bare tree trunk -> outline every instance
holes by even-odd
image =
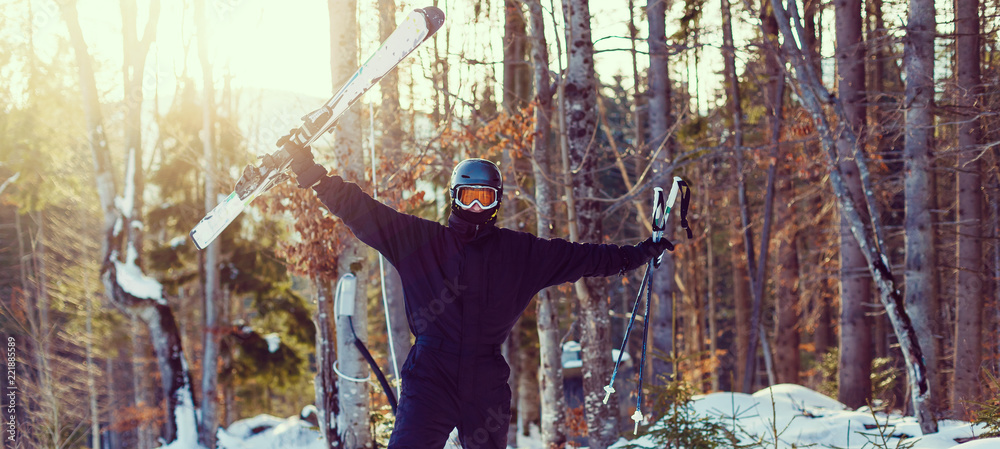
[[[937,432],[937,422],[931,410],[929,400],[931,392],[926,376],[926,370],[917,334],[904,306],[904,301],[898,289],[885,248],[880,216],[877,212],[877,204],[874,200],[863,151],[856,153],[864,191],[870,224],[866,224],[853,198],[837,165],[835,135],[843,134],[849,139],[857,140],[851,128],[847,126],[843,108],[821,83],[813,66],[807,61],[807,53],[798,46],[791,28],[794,24],[799,35],[804,34],[796,3],[788,2],[788,10],[777,0],[771,0],[783,39],[784,53],[794,68],[794,74],[798,82],[796,86],[798,95],[809,112],[819,133],[821,146],[826,153],[831,184],[842,214],[848,218],[852,233],[862,249],[880,295],[880,299],[893,327],[906,363],[913,405],[922,430],[925,434]],[[824,104],[831,100],[840,120],[836,128],[832,127],[825,114]]]
[[[778,53],[778,27],[768,2],[764,0],[761,6],[761,19],[766,40],[764,49],[766,64],[767,82],[765,90],[765,103],[767,107],[767,120],[773,165],[776,174],[769,186],[778,202],[778,220],[786,227],[787,237],[779,241],[776,271],[776,307],[774,363],[769,361],[770,350],[764,352],[766,362],[773,367],[776,383],[799,383],[799,328],[798,265],[795,238],[797,225],[791,204],[794,195],[791,175],[781,151],[781,136],[785,85],[783,64]],[[761,287],[765,278],[761,274]],[[766,344],[766,338],[761,341]]]
[[[958,272],[957,277],[954,377],[951,394],[952,409],[958,419],[969,419],[970,402],[980,399],[980,369],[982,361],[982,347],[984,300],[984,276],[982,229],[983,199],[981,159],[981,123],[979,119],[978,103],[982,92],[980,66],[981,36],[979,22],[979,0],[955,0],[956,14],[956,65],[958,89],[957,102],[962,108],[958,126],[959,140],[957,199],[958,208],[957,247]]]
[[[90,293],[92,290],[87,287],[86,308],[86,335],[85,346],[87,381],[89,399],[91,430],[91,436],[90,443],[92,448],[101,448],[100,421],[100,416],[98,406],[98,395],[95,377],[95,371],[100,369],[96,367],[93,356],[93,343],[94,339],[93,326],[93,298]],[[89,285],[89,277],[83,281],[84,285]]]
[[[148,375],[146,368],[145,357],[147,353],[146,347],[142,341],[144,336],[137,316],[131,315],[129,319],[129,331],[131,339],[130,355],[131,359],[131,397],[133,406],[138,407],[146,405],[144,380]],[[147,449],[151,447],[151,439],[149,433],[149,427],[146,422],[138,422],[134,430],[136,441],[136,448],[141,449]]]
[[[529,13],[528,17],[536,108],[534,112],[535,125],[531,158],[535,188],[537,236],[545,239],[553,237],[553,204],[556,199],[550,179],[552,149],[549,144],[551,139],[552,97],[548,50],[545,36],[544,15],[540,0],[525,0]],[[547,289],[539,292],[537,300],[537,322],[540,360],[539,375],[540,404],[542,444],[546,447],[558,447],[566,443],[563,383],[558,315],[558,308],[554,298],[554,289]]]
[[[739,182],[739,195],[745,246],[750,274],[751,288],[753,302],[751,313],[747,364],[744,379],[743,391],[752,392],[757,374],[757,346],[759,342],[763,345],[763,355],[767,369],[769,384],[774,382],[773,363],[761,322],[766,280],[765,275],[769,257],[778,156],[780,152],[781,110],[784,84],[778,80],[776,75],[781,73],[780,64],[775,61],[768,66],[773,75],[765,91],[765,102],[768,106],[769,123],[772,129],[770,133],[771,146],[770,155],[771,164],[768,169],[759,259],[755,257],[750,221],[750,215],[746,197],[745,170],[742,166],[744,156],[741,151],[737,152],[736,158],[740,173]],[[762,10],[762,21],[768,42],[765,51],[770,50],[777,42],[776,22],[765,6]],[[778,58],[776,46],[768,55],[772,58]],[[737,79],[734,68],[733,79]]]
[[[641,112],[642,86],[642,82],[638,68],[638,53],[637,48],[639,28],[635,24],[636,20],[635,13],[635,0],[628,0],[629,18],[629,33],[631,48],[630,52],[632,67],[634,87],[633,99],[631,107],[635,132],[634,144],[633,148],[640,149],[645,147],[645,129],[646,125],[643,119],[644,114]]]
[[[526,61],[528,46],[525,18],[522,7],[522,2],[518,0],[504,0],[503,77],[502,107],[507,113],[516,114],[526,104],[531,94],[531,73]],[[522,373],[527,367],[521,363],[522,358],[519,353],[522,349],[519,332],[521,325],[519,320],[504,346],[506,351],[505,356],[511,371],[508,381],[511,392],[511,419],[519,419],[522,413],[520,381],[523,377]],[[518,168],[522,158],[508,148],[504,148],[501,165],[507,173],[505,179],[518,185]],[[518,201],[511,204],[505,217],[518,217],[524,208],[523,202]],[[508,441],[517,443],[517,425],[507,425]],[[517,223],[507,223],[507,227],[518,229]]]
[[[731,7],[729,0],[721,0],[721,7],[723,26],[724,77],[727,90],[727,102],[732,122],[732,134],[728,143],[731,147],[737,161],[738,197],[743,241],[749,257],[746,270],[749,279],[753,277],[752,239],[747,212],[743,162],[743,115],[740,90],[735,63],[735,51],[732,24]],[[750,347],[750,335],[757,332],[753,330],[749,297],[751,293],[745,289],[746,281],[743,276],[743,261],[738,252],[734,252],[734,298],[736,302],[737,342],[737,377],[743,379],[741,392],[752,393],[748,380],[752,379],[754,375],[753,369],[756,349]]]
[[[939,300],[933,211],[936,207],[936,191],[934,165],[934,58],[935,10],[933,0],[910,0],[909,5],[907,31],[904,41],[905,97],[904,179],[906,260],[905,265],[905,302],[919,340],[928,377],[931,394],[929,402],[930,409],[935,412],[942,409],[944,375],[940,372],[941,330],[941,316]]]
[[[332,366],[337,359],[336,349],[335,316],[334,299],[329,280],[314,278],[313,283],[316,290],[317,311],[314,320],[317,328],[316,337],[316,359],[317,373],[314,380],[315,400],[318,412],[318,426],[328,449],[339,448],[343,446],[339,434],[337,417],[340,413],[337,377]]]
[[[709,346],[710,386],[710,391],[721,391],[720,375],[721,367],[719,349],[719,300],[716,295],[718,286],[716,279],[717,265],[713,239],[711,237],[706,240],[706,295]],[[716,164],[712,163],[711,177],[706,177],[702,183],[702,191],[708,191],[707,185],[716,181],[717,177]],[[715,231],[715,222],[712,216],[708,216],[705,220],[706,227],[705,236],[713,236]],[[711,208],[718,204],[714,198],[709,197],[707,206]]]
[[[871,285],[866,261],[857,242],[851,233],[850,224],[844,216],[840,221],[841,288],[839,385],[838,400],[852,408],[858,408],[871,402],[872,321],[868,316],[868,308],[871,301]],[[858,203],[864,198],[857,165],[864,162],[853,159],[853,155],[862,150],[853,145],[864,145],[866,110],[865,91],[864,50],[862,39],[861,0],[839,0],[834,3],[836,20],[838,96],[842,103],[849,122],[845,124],[853,129],[857,139],[853,141],[842,135],[837,139],[838,164],[853,198]]]
[[[596,165],[596,149],[591,147],[597,126],[596,111],[596,85],[594,68],[589,6],[587,0],[571,0],[563,3],[568,51],[568,63],[562,100],[565,108],[569,166],[565,168],[573,173],[573,192],[579,241],[597,242],[602,239],[602,220],[599,205],[591,199],[597,196],[596,178],[594,172]],[[609,305],[605,296],[606,280],[587,278],[574,283],[581,303],[581,341],[583,366],[584,407],[588,429],[588,440],[591,448],[603,449],[616,440],[618,432],[618,412],[617,401],[613,400],[607,405],[603,404],[602,388],[612,374]]]
[[[404,295],[401,278],[393,265],[384,262],[384,286],[389,309],[385,311],[390,317],[392,328],[387,333],[392,340],[396,359],[392,361],[394,374],[398,378],[398,371],[405,361],[411,347],[409,326],[405,314]],[[381,102],[380,117],[382,131],[381,150],[386,157],[395,157],[402,154],[402,144],[404,136],[402,128],[399,98],[399,73],[395,70],[390,70],[380,81]],[[380,37],[384,41],[395,30],[397,23],[395,15],[396,5],[394,0],[378,0]],[[378,186],[377,179],[374,187]]]
[[[648,43],[650,51],[648,76],[649,118],[650,148],[654,158],[652,165],[654,172],[661,173],[665,170],[666,162],[674,158],[675,141],[671,133],[674,123],[672,111],[672,87],[669,73],[668,50],[665,33],[665,23],[667,2],[663,0],[648,0],[647,5],[647,12],[649,20],[649,30]],[[675,279],[676,265],[673,253],[665,252],[661,260],[661,265],[651,273],[652,287],[656,300],[649,325],[652,339],[652,347],[673,357],[674,337],[676,330],[672,328],[675,319],[673,315],[674,305],[679,296]],[[673,374],[675,369],[673,363],[654,356],[652,363],[652,376],[648,377],[652,383],[657,383]],[[668,226],[663,238],[673,239],[672,227]],[[664,173],[663,179],[673,179]]]
[[[504,50],[503,77],[503,107],[509,111],[522,107],[527,103],[531,95],[531,72],[526,59],[528,51],[528,39],[525,32],[526,26],[521,0],[504,0],[504,36],[503,40]]]
[[[220,296],[219,261],[219,242],[212,242],[204,252],[204,287],[203,291],[204,319],[203,338],[201,426],[199,428],[199,441],[203,446],[211,448],[215,446],[218,423],[218,363],[220,339],[218,317]],[[205,182],[204,202],[206,211],[211,211],[217,204],[216,158],[214,143],[214,82],[212,74],[212,67],[208,52],[208,33],[205,14],[205,0],[198,0],[195,4],[195,9],[198,46],[198,54],[203,76],[203,94],[201,139],[203,147]]]
[[[133,189],[131,210],[120,211],[130,218],[125,237],[136,253],[135,260],[142,267],[144,230],[142,226],[136,226],[132,224],[141,220],[143,207],[144,191],[142,132],[143,77],[146,59],[157,29],[159,2],[154,2],[141,41],[138,35],[137,24],[137,8],[135,0],[125,0],[120,2],[120,10],[122,19],[123,51],[122,77],[124,90],[123,95],[125,152],[129,155],[126,170],[131,170],[135,175],[125,182]],[[133,397],[136,405],[145,404],[148,393],[143,384],[146,377],[144,360],[147,349],[142,342],[142,330],[135,325],[132,329],[133,335]],[[140,423],[137,429],[138,447],[145,449],[153,446],[153,437],[146,423]]]
[[[778,220],[786,226],[785,234],[778,245],[776,302],[775,345],[775,373],[777,383],[800,384],[800,347],[802,326],[801,321],[801,309],[798,252],[797,245],[799,226],[792,202],[795,194],[791,175],[786,167],[779,170],[776,196],[779,198]]]
[[[352,273],[358,277],[358,287],[353,298],[345,297],[342,301],[354,301],[353,334],[347,316],[336,316],[337,358],[339,371],[346,376],[357,378],[367,378],[370,372],[367,362],[353,343],[355,336],[362,342],[367,342],[368,318],[368,309],[366,289],[368,268],[365,264],[367,260],[367,247],[354,237],[344,242],[344,247],[338,256],[338,274]],[[334,88],[344,83],[355,71],[358,59],[358,45],[357,0],[328,0],[331,31],[331,71]],[[347,449],[372,448],[373,442],[369,421],[370,401],[368,384],[340,378],[338,390],[340,413],[337,417],[339,437]],[[345,113],[335,126],[335,147],[345,162],[340,169],[345,178],[362,183],[365,175],[363,151],[359,130],[360,117],[357,109]]]

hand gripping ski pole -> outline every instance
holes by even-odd
[[[652,279],[650,275],[651,270],[659,266],[661,254],[649,259],[632,311],[609,384],[604,387],[605,395],[603,402],[607,404],[611,394],[615,392],[613,386],[619,366],[623,357],[628,339],[636,318],[638,307],[645,289],[646,301],[644,312],[642,354],[639,366],[638,392],[635,412],[631,418],[635,422],[634,433],[638,432],[638,427],[644,416],[641,410],[643,395],[642,385],[643,377],[643,370],[646,360],[648,333],[648,325],[652,295]],[[674,177],[669,195],[664,200],[663,191],[660,187],[654,188],[654,194],[652,216],[652,240],[657,243],[662,237],[666,228],[666,221],[679,194],[683,189],[681,211],[682,226],[687,232],[688,238],[692,238],[692,233],[687,223],[686,216],[690,198],[690,191],[685,181],[679,177]]]
[[[303,124],[277,142],[278,150],[264,156],[259,166],[249,165],[245,168],[232,193],[224,199],[195,226],[190,233],[191,238],[199,249],[204,249],[257,197],[288,177],[286,170],[291,162],[291,149],[308,147],[320,136],[329,131],[350,106],[407,56],[437,31],[443,24],[445,17],[443,11],[436,7],[430,6],[412,11],[407,17],[326,104],[303,117]]]

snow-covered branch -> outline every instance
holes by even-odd
[[[0,194],[2,194],[5,189],[19,178],[20,174],[20,172],[16,173],[1,184],[0,185]]]

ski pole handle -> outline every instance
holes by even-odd
[[[663,197],[663,189],[658,187],[654,187],[654,198],[652,220],[652,237],[654,242],[658,242],[662,237],[666,228],[666,222],[677,198],[680,190],[680,185],[683,181],[681,177],[674,176],[670,191],[665,200]]]
[[[666,215],[669,208],[666,204],[664,198],[663,189],[659,187],[654,187],[654,195],[651,221],[652,229],[652,240],[655,242],[659,242],[665,229]]]

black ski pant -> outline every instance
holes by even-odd
[[[507,445],[507,434],[511,416],[510,408],[511,392],[507,382],[511,371],[500,353],[499,346],[482,348],[475,357],[462,360],[457,353],[439,342],[421,337],[411,350],[401,371],[402,383],[395,424],[388,447],[392,449],[443,448],[452,429],[458,428],[460,441],[464,449],[505,449]],[[474,391],[458,391],[460,370],[472,370]]]

